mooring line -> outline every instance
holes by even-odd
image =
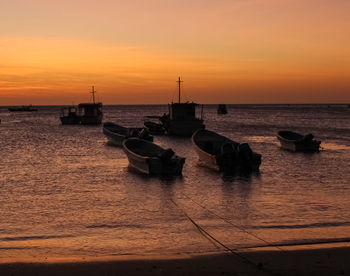
[[[194,200],[185,194],[182,194],[186,197],[199,206],[204,209],[208,212],[221,219],[232,226],[249,235],[265,243],[266,244],[279,250],[282,252],[287,254],[287,251],[284,250],[278,246],[271,243],[264,239],[263,239],[256,235],[249,232],[245,229],[244,228],[234,224],[230,221],[223,217],[210,210],[204,206]]]
[[[240,254],[227,246],[218,240],[209,233],[194,221],[172,198],[168,199],[180,210],[182,211],[182,212],[186,217],[199,231],[203,236],[208,236],[205,238],[209,237],[218,244],[224,248],[231,253],[239,257],[251,265],[255,268],[261,271],[262,271],[262,267],[261,269],[257,264],[246,257]]]

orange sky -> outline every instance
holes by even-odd
[[[107,104],[131,104],[166,103],[172,100],[176,87],[176,80],[179,75],[184,79],[184,99],[204,103],[350,103],[350,1],[346,0],[199,0],[147,0],[120,1],[116,0],[50,0],[2,0],[0,12],[0,105],[43,104],[75,104],[88,100],[90,85],[95,85],[100,100]]]

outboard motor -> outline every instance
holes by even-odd
[[[308,134],[304,136],[303,140],[307,142],[311,142],[313,140],[314,136],[312,134]]]
[[[250,147],[249,144],[245,143],[238,145],[238,150],[239,156],[242,160],[244,162],[249,162],[252,158],[252,154],[253,152]]]
[[[175,153],[174,152],[170,147],[169,149],[167,149],[160,154],[160,156],[159,156],[162,161],[166,161],[170,160]]]
[[[220,164],[223,168],[228,169],[233,169],[235,165],[237,162],[237,149],[235,144],[231,143],[226,143],[221,146],[220,159]]]

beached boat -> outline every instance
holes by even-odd
[[[165,134],[169,135],[180,136],[191,136],[196,130],[205,128],[202,117],[203,117],[203,105],[202,107],[201,118],[196,118],[196,108],[198,104],[191,102],[181,102],[181,84],[182,82],[179,76],[178,83],[178,102],[169,104],[168,107],[169,112],[158,117],[160,123],[158,126],[154,124],[148,124],[148,128],[149,126],[160,129],[163,127]],[[147,124],[144,125],[147,126]]]
[[[144,139],[149,141],[153,141],[153,136],[149,134],[147,130],[143,128],[129,128],[121,126],[111,122],[107,122],[103,124],[103,132],[108,139],[113,145],[117,146],[122,147],[122,142],[126,139],[133,137]]]
[[[291,131],[279,131],[277,135],[277,137],[280,143],[281,147],[281,148],[292,151],[296,152],[297,151],[302,151],[315,152],[319,151],[321,141],[315,140],[313,135],[312,134],[304,135]]]
[[[261,155],[252,151],[249,145],[246,143],[241,144],[214,132],[206,130],[197,130],[192,137],[192,143],[199,157],[200,162],[205,166],[216,170],[228,172],[235,172],[240,171],[249,172],[258,170],[261,163]]]
[[[165,174],[176,175],[181,175],[183,166],[186,158],[176,156],[172,149],[165,149],[151,142],[144,140],[136,138],[130,138],[123,141],[123,148],[126,154],[129,161],[130,165],[139,171],[146,174],[155,175],[161,175]]]
[[[219,104],[217,108],[217,114],[221,115],[223,114],[227,114],[228,112],[227,113],[227,108],[225,104]]]
[[[94,90],[94,86],[92,86],[92,92],[91,90],[92,98],[92,103],[80,103],[77,108],[73,106],[74,107],[65,107],[61,109],[61,114],[60,119],[63,125],[68,124],[72,124],[93,125],[97,125],[102,123],[103,114],[102,109],[102,103],[95,103],[95,95],[96,91]]]
[[[38,111],[38,109],[37,108],[33,108],[32,105],[27,105],[29,106],[15,107],[11,107],[7,109],[11,112],[31,112]]]

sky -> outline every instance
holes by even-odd
[[[350,103],[350,1],[346,0],[127,0],[0,0],[0,105],[20,105],[27,104],[40,105],[77,104],[89,100],[92,84],[97,89],[97,98],[105,104],[164,104],[176,99],[176,80],[180,75],[183,81],[183,100],[201,103],[263,103]]]

